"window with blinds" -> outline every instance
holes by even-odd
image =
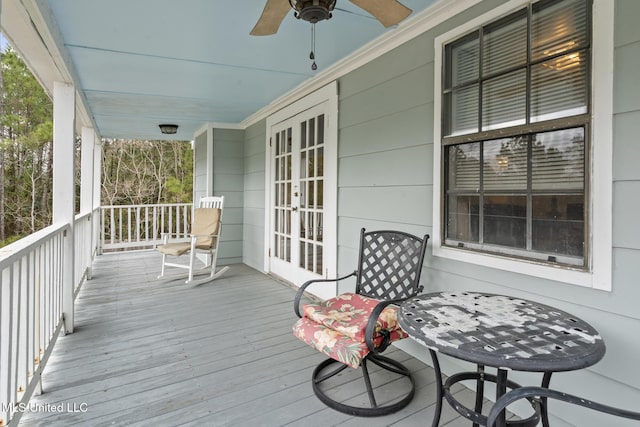
[[[585,267],[587,225],[585,212],[587,172],[586,163],[590,120],[591,2],[587,0],[541,0],[498,20],[489,23],[446,45],[443,51],[442,134],[444,173],[444,243],[450,246],[529,258],[543,261]]]

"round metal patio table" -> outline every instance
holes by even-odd
[[[496,382],[496,400],[509,389],[521,387],[506,377],[509,370],[543,372],[542,387],[548,387],[553,372],[577,370],[596,364],[605,355],[605,346],[601,337],[593,327],[577,317],[558,309],[532,301],[508,296],[474,292],[441,292],[421,295],[405,301],[401,306],[399,314],[399,324],[411,337],[428,348],[433,361],[437,387],[437,406],[432,426],[438,426],[443,398],[461,415],[471,420],[474,426],[487,424],[487,417],[481,414],[484,394],[484,382]],[[438,358],[438,352],[476,364],[478,369],[473,372],[464,372],[451,375],[443,385]],[[451,387],[459,381],[476,380],[476,407],[472,410],[459,403],[450,391]],[[497,425],[535,426],[541,417],[544,426],[549,426],[545,399],[530,399],[535,412],[531,417],[511,423],[506,423],[503,412]],[[485,366],[497,368],[497,375],[485,373]]]

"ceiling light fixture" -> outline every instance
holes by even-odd
[[[159,127],[162,133],[165,134],[176,134],[178,127],[178,125],[174,124],[160,124]]]
[[[335,8],[336,0],[289,0],[291,7],[295,12],[295,17],[314,24],[319,21],[323,20],[327,20],[331,18],[333,9]]]
[[[311,50],[309,58],[313,61],[311,67],[314,72],[317,68],[317,65],[315,61],[315,24],[319,21],[330,19],[336,4],[336,0],[289,0],[291,8],[295,10],[294,15],[297,19],[301,19],[312,24],[311,37]]]

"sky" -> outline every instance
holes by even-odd
[[[4,37],[2,33],[0,33],[0,51],[4,51],[8,43],[6,39]]]

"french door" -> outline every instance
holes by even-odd
[[[329,147],[327,139],[328,122],[324,104],[320,104],[272,126],[270,140],[271,162],[271,192],[270,214],[271,218],[269,260],[271,272],[297,285],[314,278],[326,277],[333,268],[328,260],[328,251],[325,225],[328,204],[335,203],[335,196],[331,191],[327,191],[327,178],[332,183],[336,178],[327,176],[328,170],[335,174],[335,168],[326,165],[327,153],[334,147]],[[335,233],[334,227],[330,227],[329,233]]]

